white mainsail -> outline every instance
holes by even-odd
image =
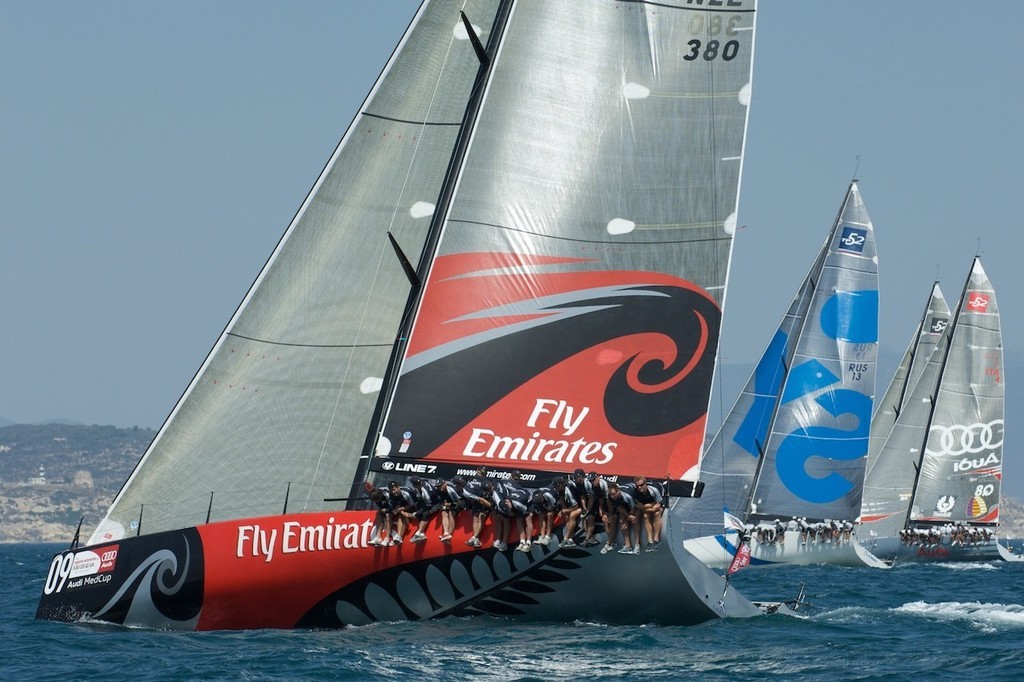
[[[812,519],[854,519],[859,514],[864,465],[874,393],[878,337],[878,266],[873,227],[856,184],[852,182],[833,232],[829,255],[825,260],[780,397],[749,507],[751,515],[801,517]]]
[[[719,18],[705,12],[658,10],[641,3],[591,3],[583,13],[578,3],[526,2],[514,6],[427,280],[382,432],[381,453],[423,459],[470,467],[482,464],[568,472],[580,466],[613,474],[679,479],[695,468],[701,448],[733,233],[750,71],[735,63],[753,26],[748,4],[736,3]],[[677,36],[702,30],[710,39],[679,40]]]
[[[998,523],[1002,468],[1005,382],[999,314],[995,292],[979,260],[975,258],[954,318],[933,403],[910,514],[910,522],[966,523],[994,525]]]

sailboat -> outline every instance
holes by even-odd
[[[349,626],[384,621],[487,614],[534,620],[683,624],[763,612],[683,549],[675,512],[680,495],[693,494],[706,419],[733,238],[750,93],[756,0],[722,3],[543,0],[424,1],[350,127],[256,280],[142,458],[87,541],[52,558],[36,616],[189,630]],[[467,478],[482,464],[491,482],[517,476],[525,486],[542,486],[581,467],[612,480],[640,475],[663,481],[670,497],[660,551],[627,557],[564,544],[563,528],[524,551],[508,550],[486,525],[481,549],[468,545],[472,526],[464,513],[444,543],[435,518],[421,542],[371,546],[374,518],[365,491],[410,477]]]
[[[952,320],[936,283],[912,346],[905,355],[872,424],[873,439],[870,469],[866,475],[861,542],[885,561],[929,561],[1020,560],[996,541],[1002,475],[1005,378],[1002,368],[1002,346],[999,313],[994,289],[978,258],[974,259]]]
[[[883,563],[866,551],[853,539],[853,521],[858,517],[874,389],[877,348],[878,300],[877,260],[873,227],[856,183],[852,181],[824,243],[786,313],[725,421],[707,448],[701,464],[702,498],[684,503],[689,510],[684,522],[685,547],[709,566],[728,566],[743,541],[750,544],[750,565],[830,563],[884,567]]]
[[[914,388],[929,365],[930,356],[949,324],[951,313],[938,282],[935,282],[916,330],[872,419],[870,444],[865,476],[861,521],[866,527],[868,537],[895,536],[903,529],[908,503],[912,493],[919,447],[910,446],[902,453],[881,456],[896,425],[897,419],[910,401]],[[934,385],[936,364],[930,377],[930,383]],[[911,440],[916,441],[919,435],[915,432]],[[901,436],[894,437],[894,445]]]

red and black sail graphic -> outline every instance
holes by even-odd
[[[586,269],[593,264],[583,259],[529,257],[497,252],[440,257],[433,268],[386,423],[384,453],[471,465],[478,464],[552,470],[580,467],[613,473],[679,477],[698,461],[720,327],[720,312],[714,301],[693,283],[659,273]]]

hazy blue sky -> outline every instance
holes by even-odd
[[[0,417],[21,422],[63,418],[88,423],[158,427],[206,355],[297,209],[418,6],[415,0],[364,2],[15,2],[0,0],[0,232]],[[752,102],[739,217],[723,339],[723,356],[731,365],[749,365],[760,354],[830,226],[858,162],[862,194],[874,222],[880,255],[882,351],[894,360],[904,351],[936,275],[950,300],[956,300],[980,241],[982,260],[998,291],[1006,351],[1018,358],[1024,343],[1019,198],[1024,139],[1021,133],[1024,2],[940,3],[921,0],[837,2],[760,0]],[[890,376],[881,374],[877,391],[880,396]],[[1011,426],[1007,452],[1017,452]],[[726,375],[727,387],[746,378]]]

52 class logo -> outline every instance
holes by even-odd
[[[989,298],[988,294],[980,292],[970,292],[966,298],[966,309],[970,312],[985,312],[988,308],[989,302]]]
[[[839,240],[840,245],[839,250],[857,253],[862,253],[866,240],[867,232],[863,229],[845,226]]]

